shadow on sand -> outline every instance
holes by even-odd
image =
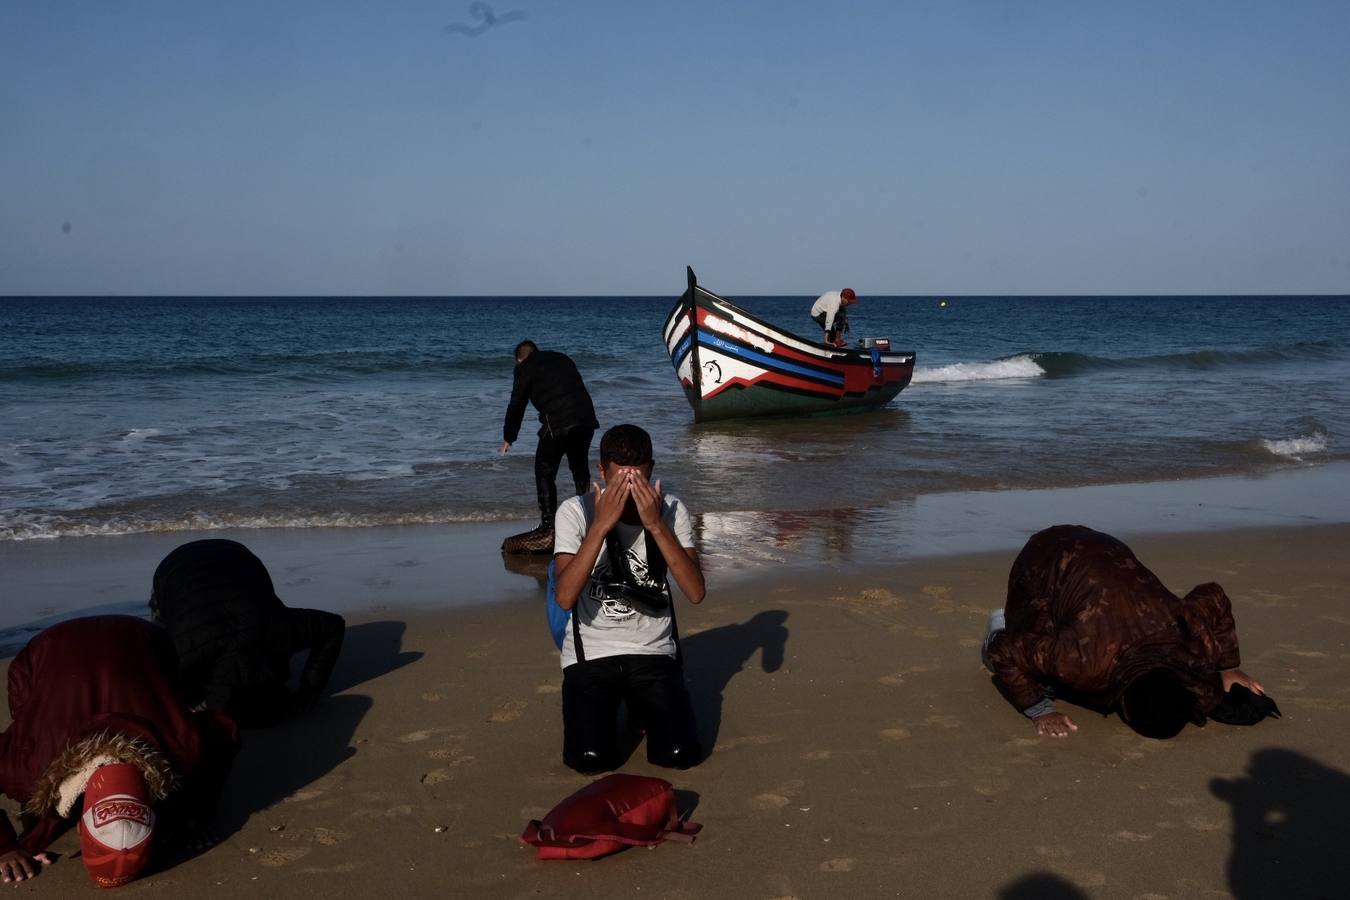
[[[421,659],[422,653],[402,651],[402,638],[407,625],[397,621],[377,621],[348,627],[341,655],[331,678],[328,695],[311,712],[268,729],[251,729],[243,732],[243,747],[233,767],[222,801],[218,822],[224,835],[238,830],[250,816],[270,807],[330,774],[356,752],[352,744],[354,732],[374,702],[366,695],[341,693]]]
[[[1229,887],[1235,898],[1342,898],[1350,895],[1350,826],[1345,812],[1350,808],[1350,775],[1294,751],[1272,747],[1253,753],[1245,777],[1228,780],[1216,779],[1209,786],[1213,794],[1231,805],[1234,819],[1234,842],[1228,868]]]
[[[688,684],[706,759],[717,742],[722,716],[723,696],[729,682],[744,669],[756,651],[761,651],[760,666],[765,673],[775,673],[782,665],[789,632],[785,624],[789,614],[784,609],[759,612],[745,623],[715,627],[682,639],[686,680]]]
[[[995,896],[997,900],[1088,900],[1088,896],[1071,883],[1056,875],[1044,872],[1039,872],[1026,875],[1014,882],[1001,888]]]

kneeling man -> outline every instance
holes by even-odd
[[[1145,737],[1164,739],[1177,735],[1189,721],[1201,725],[1208,718],[1232,724],[1249,724],[1279,712],[1259,683],[1241,671],[1238,642],[1229,600],[1220,586],[1211,582],[1196,587],[1179,600],[1120,540],[1082,526],[1060,525],[1032,536],[1012,566],[1005,610],[994,612],[985,642],[984,659],[1002,692],[1017,709],[1034,721],[1038,734],[1063,737],[1078,728],[1067,715],[1055,711],[1054,696],[1107,713],[1115,710],[1130,727]]]
[[[648,762],[666,767],[687,768],[700,762],[701,751],[682,667],[667,574],[673,578],[691,603],[701,603],[706,592],[688,511],[676,497],[661,494],[660,482],[650,483],[654,463],[650,435],[634,425],[619,425],[606,432],[601,441],[599,471],[605,482],[604,490],[567,500],[557,511],[555,529],[556,602],[572,616],[560,651],[563,668],[564,762],[585,774],[618,766],[617,717],[620,702],[626,705],[630,724],[646,731]]]

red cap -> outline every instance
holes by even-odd
[[[138,768],[129,763],[117,763],[98,767],[87,782],[84,793],[83,811],[79,825],[83,861],[92,880],[100,887],[115,887],[133,880],[143,872],[150,858],[156,816],[149,805],[149,790]]]
[[[845,288],[839,293],[842,299],[851,301],[856,299],[855,292],[850,288]]]

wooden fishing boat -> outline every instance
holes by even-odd
[[[665,321],[663,335],[670,358],[693,410],[695,422],[768,415],[796,415],[877,407],[890,401],[911,382],[916,354],[890,350],[887,341],[871,339],[858,342],[862,346],[838,348],[796,336],[764,322],[727,300],[698,285],[692,268],[687,269],[688,287]]]

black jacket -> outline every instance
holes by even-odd
[[[515,366],[513,389],[505,420],[503,438],[508,443],[516,443],[527,403],[532,403],[539,413],[539,419],[542,424],[539,434],[560,438],[575,427],[594,430],[599,427],[592,402],[577,368],[568,356],[560,352],[537,350]]]
[[[342,617],[325,611],[287,608],[276,595],[264,564],[243,545],[230,540],[212,539],[187,543],[175,549],[161,562],[154,575],[150,605],[153,616],[169,631],[190,702],[205,702],[208,708],[222,710],[245,725],[273,724],[290,711],[313,702],[326,685],[341,648],[346,625]],[[309,650],[296,695],[288,690],[291,655]]]

